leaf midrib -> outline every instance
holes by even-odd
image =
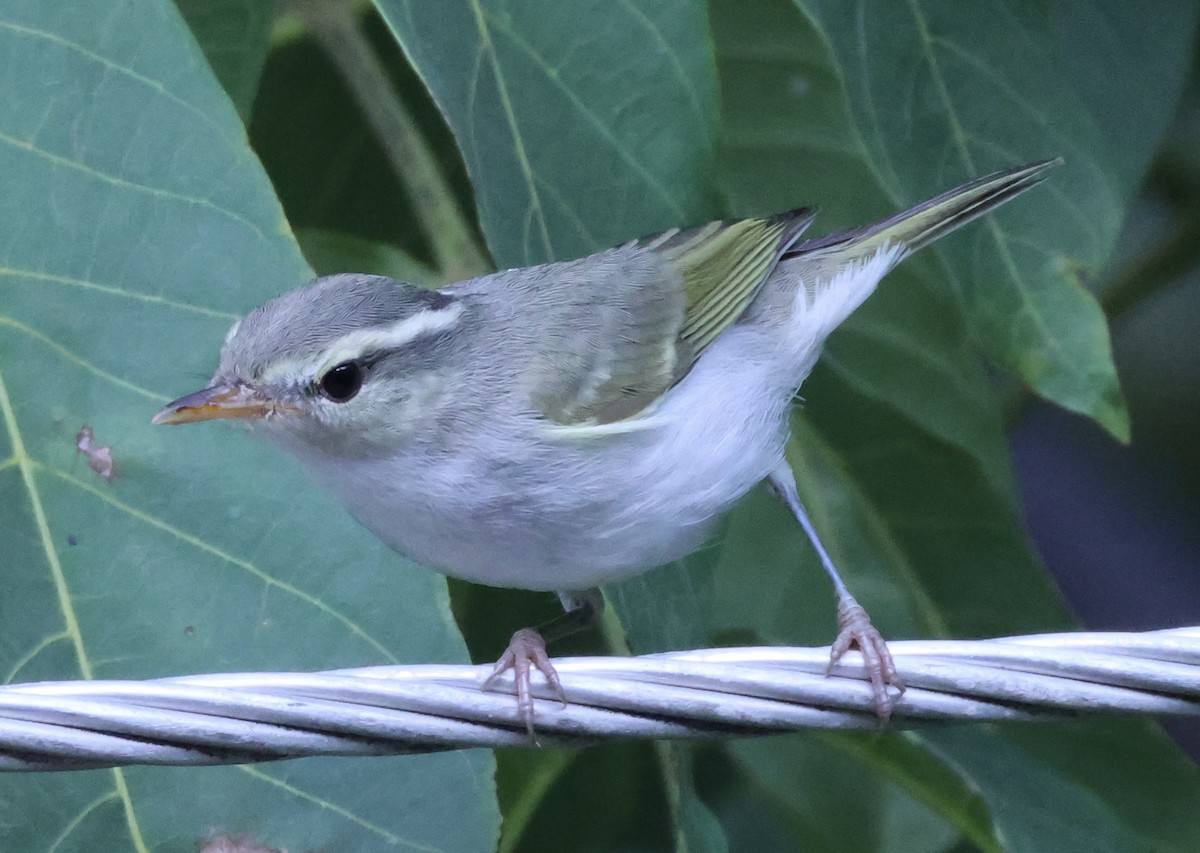
[[[2,371],[0,371],[0,412],[13,449],[13,457],[20,472],[29,500],[40,542],[44,552],[68,634],[74,647],[81,675],[88,680],[93,679],[93,673],[58,552],[54,546],[47,518],[35,477],[33,460],[27,454],[17,418],[9,396]],[[120,768],[112,768],[114,785],[122,804],[132,843],[139,853],[150,853],[144,840],[123,772]]]
[[[533,172],[508,91],[507,83],[500,67],[499,60],[490,33],[487,17],[477,0],[470,0],[472,9],[480,39],[481,54],[486,53],[495,78],[497,93],[508,124],[519,166],[525,179],[530,196],[529,216],[536,215],[539,223],[543,247],[547,254],[547,259],[553,259],[554,252]]]
[[[82,481],[61,470],[29,460],[29,468],[39,468],[68,484],[104,502],[141,523],[172,536],[187,545],[247,572],[265,585],[292,596],[337,622],[376,651],[389,663],[400,663],[393,653],[385,644],[348,616],[330,605],[318,596],[307,592],[294,584],[276,577],[261,568],[252,560],[239,557],[216,546],[199,536],[188,532],[138,508],[117,499],[107,492]]]
[[[960,121],[956,105],[950,94],[934,50],[934,40],[918,0],[907,0],[924,48],[924,53],[929,64],[930,73],[946,111],[954,142],[968,175],[977,175],[978,171],[969,150],[968,136]],[[1031,308],[1035,303],[1030,294],[1028,284],[1020,273],[1008,242],[1006,232],[1000,228],[994,216],[985,216],[986,226],[992,234],[1002,264],[1026,305]],[[1086,375],[1067,359],[1060,357],[1065,355],[1061,342],[1051,332],[1041,311],[1030,309],[1029,314],[1033,319],[1040,338],[1044,344],[1059,354],[1058,365],[1067,367],[1078,377],[1082,378]]]

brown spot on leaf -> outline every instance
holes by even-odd
[[[286,851],[261,845],[251,834],[228,835],[224,834],[218,834],[201,841],[198,847],[198,853],[286,853]]]
[[[78,450],[88,457],[89,465],[93,471],[102,477],[107,482],[111,483],[115,475],[115,464],[110,447],[98,445],[95,441],[93,430],[89,425],[83,425],[76,437],[76,445]]]

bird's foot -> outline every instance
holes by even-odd
[[[534,711],[531,680],[531,665],[542,673],[551,689],[565,707],[566,700],[559,678],[547,654],[545,640],[539,632],[532,628],[524,628],[514,633],[507,648],[495,665],[492,672],[484,682],[483,689],[493,689],[498,678],[508,670],[512,670],[516,689],[518,712],[530,736],[534,736]]]
[[[858,648],[862,656],[873,693],[875,709],[882,725],[886,724],[892,712],[893,700],[886,689],[890,684],[902,694],[906,686],[897,673],[892,656],[884,638],[871,622],[866,610],[850,595],[845,594],[839,599],[838,610],[839,632],[831,648],[830,660],[826,670],[827,675],[852,646]]]

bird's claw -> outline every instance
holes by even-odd
[[[512,670],[516,690],[518,713],[530,736],[534,737],[534,710],[531,679],[531,665],[543,674],[549,687],[565,708],[566,700],[558,675],[547,654],[545,640],[534,628],[524,628],[514,633],[507,648],[495,665],[492,672],[484,682],[483,689],[493,689],[498,678],[508,670]]]
[[[841,658],[853,646],[860,651],[872,690],[876,713],[882,726],[887,723],[893,708],[893,700],[886,689],[890,684],[902,694],[906,687],[898,674],[892,656],[884,638],[871,622],[864,608],[848,595],[841,598],[838,607],[839,632],[831,648],[830,661],[825,671],[828,675]]]

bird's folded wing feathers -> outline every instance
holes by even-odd
[[[685,375],[708,346],[744,312],[782,256],[812,220],[812,211],[798,210],[768,218],[713,222],[693,229],[667,231],[575,263],[553,266],[553,280],[541,283],[556,290],[557,315],[551,322],[563,332],[537,368],[535,402],[546,418],[559,425],[584,428],[613,425],[642,414]]]

